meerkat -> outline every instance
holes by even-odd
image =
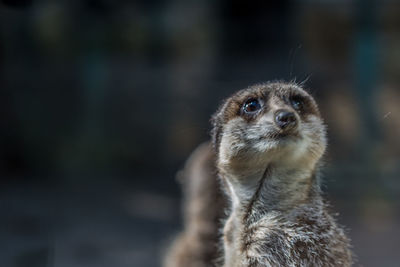
[[[164,260],[164,267],[207,267],[216,265],[221,260],[222,252],[220,244],[220,229],[222,225],[221,219],[224,217],[224,212],[227,205],[225,197],[222,193],[217,176],[217,172],[215,166],[215,154],[211,144],[207,142],[200,145],[191,155],[187,161],[183,170],[178,173],[177,178],[182,183],[184,196],[183,205],[184,225],[184,229],[176,238],[169,249]]]
[[[231,211],[223,229],[224,263],[225,267],[251,266],[352,266],[352,256],[349,239],[330,214],[321,195],[319,172],[322,157],[326,148],[326,129],[315,100],[297,84],[282,82],[273,82],[252,86],[237,92],[224,101],[212,119],[213,126],[212,139],[216,155],[216,161],[219,177],[224,181],[225,189],[231,201]]]

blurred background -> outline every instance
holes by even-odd
[[[4,267],[159,266],[165,248],[182,226],[180,208],[181,190],[174,177],[192,150],[200,143],[208,139],[209,119],[222,99],[237,90],[254,83],[277,79],[304,81],[306,87],[318,100],[329,130],[329,145],[324,172],[324,189],[335,210],[340,213],[339,221],[348,227],[358,259],[358,266],[399,266],[400,260],[400,38],[400,2],[387,0],[324,0],[237,1],[151,0],[122,1],[102,0],[1,0],[0,7],[0,263]]]

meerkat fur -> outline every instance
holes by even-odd
[[[321,194],[319,178],[319,170],[321,166],[321,160],[326,148],[326,129],[315,101],[310,95],[297,84],[282,82],[272,82],[252,86],[239,91],[224,101],[212,119],[213,125],[212,138],[215,151],[218,174],[231,201],[230,215],[226,221],[223,230],[224,267],[253,266],[352,266],[352,257],[349,240],[343,230],[329,213]]]

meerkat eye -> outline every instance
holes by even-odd
[[[246,113],[253,113],[257,111],[261,108],[261,106],[260,102],[256,99],[253,98],[246,101],[243,106],[243,111]]]
[[[291,96],[290,103],[295,110],[301,110],[303,108],[304,104],[304,102],[301,96],[293,96],[292,98]]]

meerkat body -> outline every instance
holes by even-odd
[[[219,175],[231,200],[231,211],[223,229],[224,255],[224,267],[246,266],[351,266],[352,260],[348,238],[329,213],[321,196],[318,173],[321,158],[326,148],[325,128],[316,104],[313,98],[297,85],[277,82],[258,85],[239,91],[224,102],[213,118],[213,129],[212,136],[217,158],[216,163]]]
[[[184,230],[177,237],[173,243],[166,256],[164,262],[164,267],[207,267],[215,265],[220,260],[222,251],[219,247],[220,237],[221,218],[223,218],[226,205],[225,197],[220,188],[215,167],[215,155],[210,143],[204,143],[197,148],[188,159],[183,170],[178,173],[178,179],[182,183],[184,196],[183,206],[184,222]]]

